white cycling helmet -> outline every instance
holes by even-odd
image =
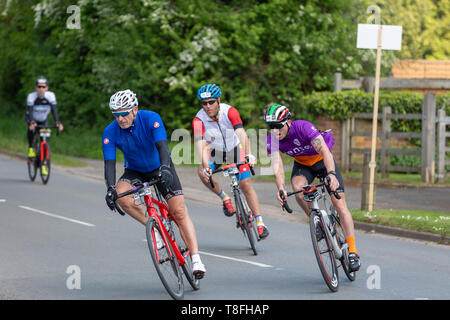
[[[110,109],[112,112],[116,111],[120,109],[128,109],[138,105],[138,101],[135,93],[128,89],[127,90],[121,91],[116,92],[115,94],[111,96],[109,104]]]

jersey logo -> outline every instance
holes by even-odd
[[[103,144],[108,144],[109,143],[109,139],[107,138],[105,138],[103,142],[105,143]]]
[[[153,128],[157,128],[161,125],[157,122],[155,122],[153,126],[155,127]]]
[[[294,139],[293,141],[295,145],[300,146],[301,145],[298,139]]]

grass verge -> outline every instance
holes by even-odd
[[[375,210],[371,212],[360,210],[351,210],[352,215],[354,220],[364,222],[372,223],[385,226],[396,227],[408,230],[427,232],[445,236],[450,234],[450,215],[446,213],[434,212],[418,210],[396,210],[389,209],[385,210]]]

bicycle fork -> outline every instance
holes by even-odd
[[[341,259],[344,253],[344,251],[348,246],[347,242],[340,248],[337,242],[337,233],[336,229],[332,224],[329,218],[327,211],[319,208],[318,200],[314,198],[312,205],[312,209],[319,213],[322,221],[324,224],[324,229],[327,236],[331,243],[337,259]],[[327,203],[324,197],[324,203],[326,209]]]

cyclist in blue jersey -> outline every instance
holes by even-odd
[[[135,202],[132,195],[117,199],[117,194],[122,193],[132,188],[133,184],[149,181],[160,175],[163,179],[156,186],[167,202],[170,212],[178,224],[181,234],[191,253],[194,274],[197,279],[203,278],[206,270],[200,258],[194,226],[188,214],[180,181],[170,156],[165,128],[159,114],[151,111],[139,110],[136,94],[129,90],[117,91],[111,98],[109,105],[115,120],[104,129],[103,136],[103,147],[105,178],[107,193],[105,199],[109,209],[114,210],[115,200],[133,218],[145,225],[148,219],[140,205]],[[124,153],[125,167],[124,173],[116,183],[116,147]]]

